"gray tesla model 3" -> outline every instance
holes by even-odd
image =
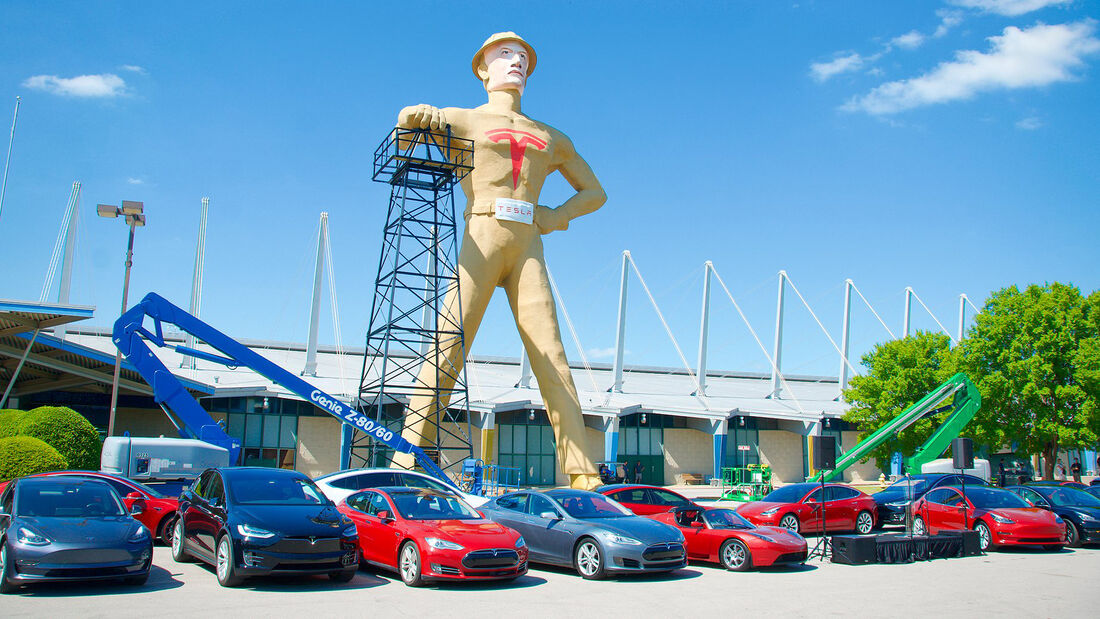
[[[554,489],[545,492],[519,491],[498,497],[479,508],[487,517],[520,532],[528,544],[530,562],[572,567],[587,579],[599,579],[613,573],[672,571],[686,566],[686,558],[683,535],[675,527],[636,515],[612,499],[594,492],[566,489]]]

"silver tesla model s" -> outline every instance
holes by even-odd
[[[611,573],[670,571],[685,567],[686,559],[683,535],[674,527],[636,515],[612,499],[594,492],[566,489],[556,489],[543,492],[523,491],[502,495],[479,508],[489,518],[519,531],[528,544],[530,562],[573,567],[586,579],[600,579]]]

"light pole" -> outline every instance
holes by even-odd
[[[144,226],[146,222],[143,206],[143,202],[129,201],[123,200],[120,208],[113,205],[97,204],[97,214],[102,217],[116,218],[121,215],[125,217],[125,221],[129,228],[129,235],[125,266],[125,274],[121,310],[120,315],[127,310],[128,290],[132,262],[135,227]],[[115,360],[109,416],[108,436],[112,436],[115,424],[119,380],[120,376],[121,350],[117,350]]]

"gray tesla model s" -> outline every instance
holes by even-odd
[[[594,492],[566,489],[555,489],[544,492],[520,491],[498,497],[479,508],[487,517],[520,532],[528,544],[530,562],[573,567],[586,579],[600,579],[611,573],[671,571],[685,566],[686,558],[683,535],[675,527],[636,515],[612,499]]]

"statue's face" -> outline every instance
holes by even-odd
[[[526,83],[528,66],[528,50],[521,44],[515,41],[505,41],[491,47],[485,52],[483,57],[488,75],[486,85],[486,91],[507,90],[516,90],[522,95]]]

